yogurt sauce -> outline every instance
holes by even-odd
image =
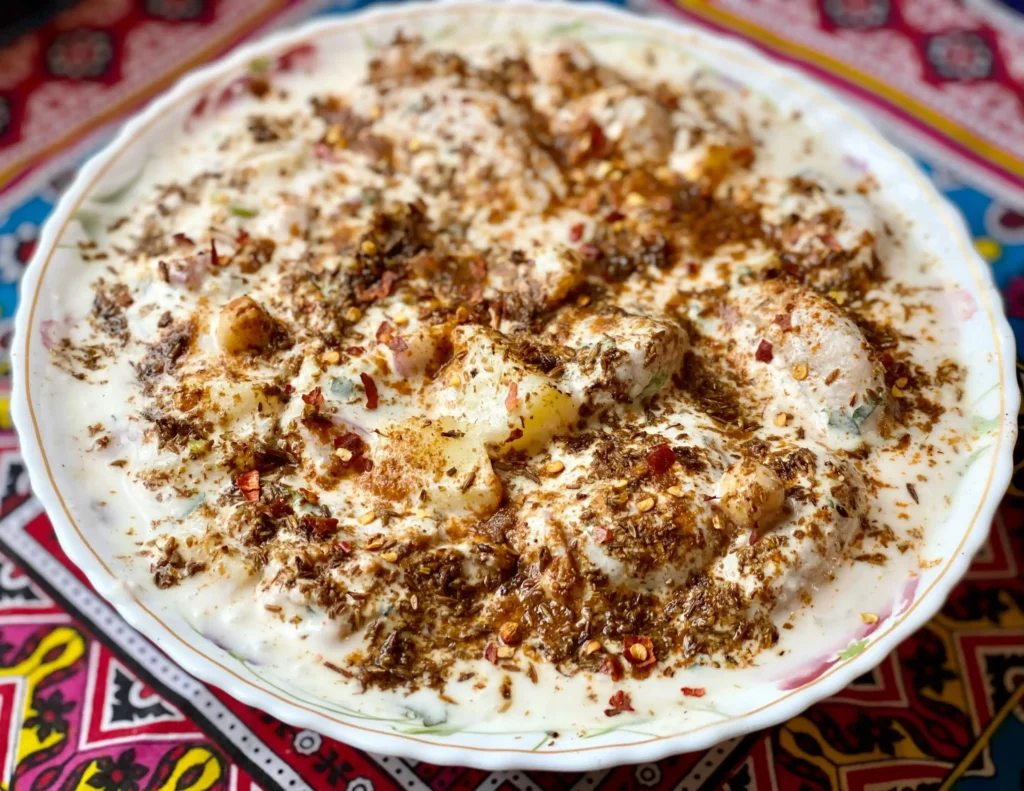
[[[111,526],[127,580],[151,590],[254,673],[326,707],[424,730],[569,731],[641,724],[655,714],[693,725],[719,717],[715,691],[735,684],[734,666],[748,667],[744,704],[756,708],[798,671],[786,658],[823,634],[855,635],[891,612],[928,558],[918,553],[924,529],[946,508],[975,436],[961,406],[965,361],[955,359],[938,267],[917,250],[909,221],[834,151],[762,101],[669,52],[632,42],[517,44],[479,40],[444,43],[460,59],[408,41],[388,46],[370,68],[355,54],[323,53],[309,72],[276,73],[262,64],[151,159],[130,187],[131,210],[81,246],[80,282],[68,289],[67,324],[46,328],[68,422],[80,444],[79,476],[97,494],[93,517]]]

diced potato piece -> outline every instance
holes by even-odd
[[[578,415],[578,406],[572,397],[559,389],[551,378],[530,368],[515,358],[506,337],[497,331],[473,326],[461,326],[452,335],[456,360],[446,368],[439,383],[443,388],[439,396],[451,415],[468,425],[493,456],[519,450],[531,455],[540,450],[554,436],[567,433]]]
[[[401,502],[450,516],[471,516],[476,519],[488,517],[499,507],[502,495],[502,486],[480,441],[469,431],[467,426],[450,419],[432,420],[417,417],[381,427],[379,433],[380,439],[372,451],[374,465],[370,479],[373,493],[393,504]]]
[[[274,328],[274,320],[262,305],[247,295],[236,298],[222,308],[217,329],[217,337],[222,349],[229,354],[238,354],[245,351],[255,351],[267,347],[273,338]]]
[[[530,454],[538,452],[556,435],[567,433],[578,415],[578,407],[572,397],[558,389],[550,379],[538,374],[528,374],[521,380],[518,406],[506,415],[506,420],[516,432],[515,422],[519,420],[523,434],[509,443],[503,439],[500,447],[508,446],[514,450],[520,450]]]
[[[719,504],[724,513],[739,527],[750,530],[754,530],[768,526],[778,517],[785,500],[785,488],[777,473],[764,465],[744,459],[726,470],[718,484]]]

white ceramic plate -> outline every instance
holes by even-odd
[[[39,248],[24,278],[12,357],[15,374],[13,410],[34,490],[45,506],[64,549],[125,618],[194,675],[279,718],[364,748],[438,763],[471,765],[491,769],[526,768],[582,770],[620,763],[650,761],[674,753],[694,750],[780,722],[839,690],[873,666],[936,612],[979,548],[1011,475],[1019,396],[1014,376],[1014,342],[988,268],[974,251],[964,222],[911,161],[886,142],[866,121],[800,75],[769,61],[744,45],[659,19],[648,21],[608,7],[582,4],[465,2],[378,8],[348,18],[320,21],[237,50],[227,58],[192,74],[124,126],[117,138],[83,168],[45,226]],[[700,716],[684,721],[656,716],[643,724],[575,734],[459,732],[374,720],[353,710],[341,709],[272,681],[187,626],[155,593],[121,583],[116,561],[66,460],[79,458],[60,420],[60,396],[45,385],[53,373],[42,337],[48,322],[62,322],[62,289],[82,262],[72,244],[140,167],[159,141],[180,133],[200,99],[232,83],[254,59],[304,51],[362,48],[390,39],[398,28],[436,40],[456,29],[504,30],[509,24],[534,36],[575,36],[587,42],[615,36],[653,42],[696,59],[728,80],[768,97],[784,112],[800,109],[806,123],[856,167],[868,169],[880,183],[880,195],[912,216],[915,242],[941,262],[947,287],[947,311],[962,358],[972,360],[964,396],[981,420],[980,439],[943,522],[927,526],[924,552],[941,560],[900,593],[878,623],[846,635],[838,650],[822,642],[791,646],[792,671],[784,681],[748,693],[732,685],[710,690]]]

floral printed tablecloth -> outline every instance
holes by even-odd
[[[320,735],[280,723],[184,673],[121,621],[59,549],[47,519],[31,495],[8,417],[9,365],[6,358],[20,275],[33,252],[40,226],[83,158],[100,145],[122,117],[192,66],[207,61],[249,35],[317,13],[346,13],[361,2],[330,6],[318,0],[82,0],[41,27],[12,36],[0,52],[0,598],[0,790],[217,791],[224,789],[437,789],[651,789],[930,788],[997,789],[1024,787],[1024,550],[1024,476],[1017,477],[987,544],[940,614],[874,669],[839,694],[774,729],[731,740],[703,753],[579,775],[447,768],[356,751]],[[967,219],[979,253],[991,264],[1020,343],[1024,338],[1024,2],[1012,0],[642,0],[642,8],[741,37],[829,82],[866,108],[898,143],[908,148]]]

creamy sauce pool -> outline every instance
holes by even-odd
[[[732,668],[752,666],[749,705],[771,696],[790,652],[842,624],[871,624],[888,613],[927,558],[916,551],[925,527],[944,510],[973,438],[959,405],[965,362],[949,358],[948,309],[935,263],[916,251],[906,219],[836,153],[762,100],[658,49],[622,43],[518,45],[474,41],[444,52],[399,40],[368,65],[353,56],[323,53],[310,72],[280,74],[262,64],[149,161],[128,193],[133,208],[81,246],[85,264],[64,326],[51,328],[50,344],[80,445],[82,483],[98,491],[94,515],[118,533],[130,582],[152,589],[256,674],[350,711],[423,727],[574,730],[674,711],[691,723],[716,718],[715,689],[733,684]]]

